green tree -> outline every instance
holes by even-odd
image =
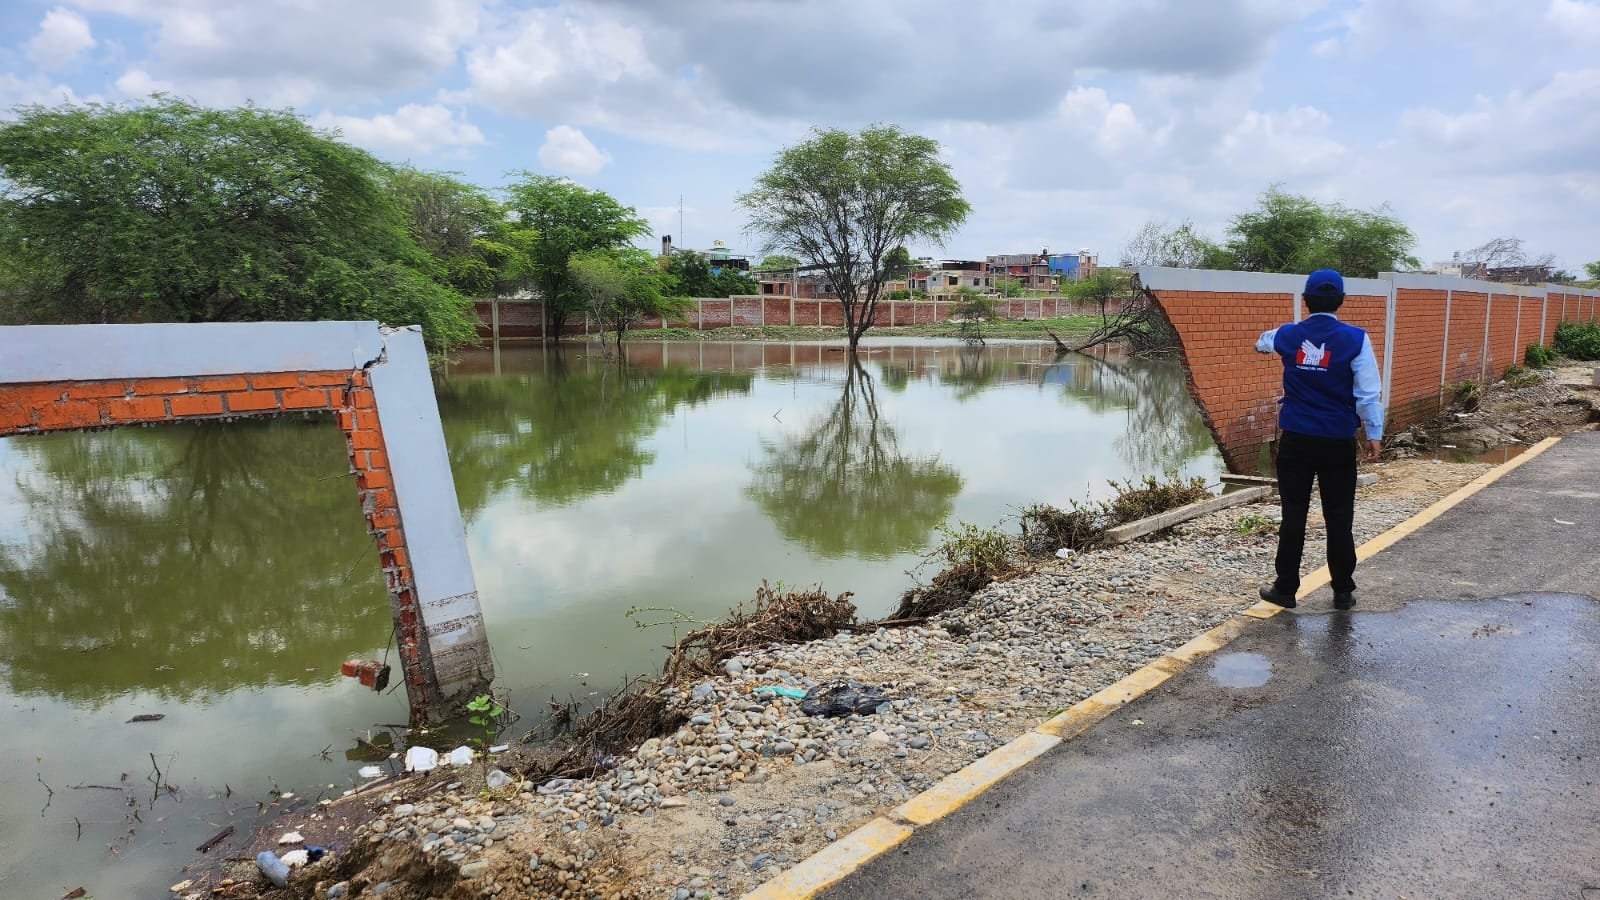
[[[437,277],[462,292],[474,296],[501,296],[514,293],[529,285],[533,231],[509,220],[507,209],[484,190],[443,173],[427,172],[409,167],[398,167],[389,174],[390,188],[405,210],[411,235],[437,261]]]
[[[1257,208],[1235,217],[1229,229],[1229,238],[1219,254],[1207,261],[1208,267],[1252,271],[1302,273],[1330,267],[1352,277],[1375,277],[1380,271],[1400,271],[1418,268],[1419,262],[1409,254],[1416,241],[1412,232],[1383,206],[1373,211],[1354,210],[1339,204],[1322,205],[1307,197],[1289,194],[1274,186],[1262,194]]]
[[[672,281],[667,289],[676,296],[717,298],[757,293],[758,284],[746,274],[730,266],[723,266],[715,273],[710,260],[701,253],[686,250],[675,252],[667,261],[666,270]]]
[[[572,279],[583,299],[585,315],[603,331],[614,331],[619,352],[625,331],[647,316],[669,317],[682,314],[690,304],[685,298],[663,296],[662,288],[663,275],[658,272],[654,260],[642,250],[630,249],[621,251],[592,251],[574,256],[569,264]]]
[[[769,254],[755,267],[755,271],[764,271],[785,270],[799,267],[802,263],[798,258],[784,254]]]
[[[1020,279],[1012,278],[1000,278],[995,281],[995,288],[998,294],[1005,298],[1016,298],[1024,296],[1026,292]]]
[[[1170,229],[1163,220],[1153,219],[1146,222],[1129,242],[1122,252],[1121,265],[1127,267],[1144,265],[1183,268],[1226,268],[1223,249],[1200,233],[1189,219]]]
[[[1600,283],[1600,260],[1584,264],[1584,268],[1588,276],[1590,282]]]
[[[386,187],[390,171],[374,157],[313,129],[289,112],[254,108],[204,109],[180,100],[160,98],[133,108],[95,104],[19,108],[16,120],[0,126],[0,300],[9,319],[36,322],[189,322],[377,318],[390,325],[421,324],[432,347],[445,349],[474,339],[476,323],[471,306],[458,292],[433,278],[434,262],[408,233],[405,212]]]
[[[816,130],[810,140],[781,151],[774,163],[738,201],[749,216],[748,230],[763,237],[766,249],[787,252],[822,268],[842,303],[850,350],[854,354],[862,334],[874,324],[886,258],[893,246],[915,237],[940,244],[965,220],[971,209],[933,139],[907,133],[895,126],[873,126],[854,134],[840,130]]]
[[[508,206],[516,215],[520,225],[533,231],[530,249],[530,278],[542,296],[546,335],[556,335],[569,316],[582,311],[585,301],[573,281],[569,264],[573,256],[591,251],[620,249],[648,232],[648,225],[632,207],[624,206],[607,194],[582,187],[569,180],[523,172],[521,179],[508,187]]]
[[[885,257],[883,276],[885,280],[897,280],[907,278],[915,265],[915,261],[907,248],[903,245],[897,245],[891,249]]]

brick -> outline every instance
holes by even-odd
[[[396,506],[396,499],[391,489],[385,487],[372,489],[365,495],[364,500],[369,504],[369,508],[376,508]]]
[[[164,379],[140,379],[133,382],[132,389],[133,393],[144,396],[185,393],[189,388],[188,383],[185,379],[177,378],[166,378]]]
[[[327,408],[331,406],[327,389],[316,390],[312,389],[293,389],[284,391],[282,397],[283,408],[290,409]]]
[[[159,420],[167,418],[166,399],[159,397],[134,397],[107,400],[103,405],[106,418],[119,422],[135,422]]]
[[[211,377],[192,379],[193,390],[200,392],[224,392],[245,391],[249,389],[249,384],[244,376],[215,376]]]
[[[371,409],[376,407],[375,399],[370,389],[357,388],[350,391],[352,405],[360,409]]]
[[[370,519],[372,529],[388,529],[397,528],[400,523],[398,511],[391,508],[375,510]]]
[[[59,383],[0,386],[0,406],[14,405],[32,409],[46,404],[55,402],[65,397],[68,385]]]
[[[235,413],[244,412],[257,412],[267,410],[274,410],[280,408],[279,401],[274,391],[250,391],[226,395],[228,410]]]
[[[361,489],[392,488],[392,479],[387,471],[379,470],[358,472],[357,479],[358,485]]]
[[[357,429],[348,433],[351,449],[358,450],[383,449],[384,445],[380,433],[374,430]]]
[[[346,386],[351,383],[351,372],[309,372],[301,374],[301,383],[308,387],[321,387]]]
[[[30,408],[19,405],[10,405],[0,401],[0,434],[10,433],[23,428],[32,427],[32,412]]]
[[[250,375],[250,381],[251,387],[257,390],[300,387],[299,373],[270,373],[264,374]]]
[[[64,429],[92,427],[102,424],[100,405],[90,401],[61,401],[56,403],[44,405],[38,409],[37,424],[40,429]]]
[[[391,550],[404,546],[404,537],[399,529],[391,527],[378,531],[377,536],[379,548]]]
[[[380,449],[365,451],[365,468],[370,469],[390,469],[389,462],[385,451]]]
[[[67,396],[71,399],[100,399],[125,396],[128,392],[128,381],[104,381],[102,382],[88,382],[73,384],[67,389]]]
[[[173,397],[167,401],[173,416],[218,415],[224,413],[222,395],[191,395]]]
[[[351,373],[350,382],[353,386],[360,388],[370,387],[370,381],[368,373],[364,370],[356,370]]]
[[[355,415],[353,411],[345,410],[340,410],[337,414],[338,427],[343,431],[348,432],[354,428],[355,422]]]

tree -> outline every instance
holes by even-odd
[[[883,276],[885,280],[897,280],[907,278],[915,265],[915,261],[908,250],[904,245],[898,245],[890,249],[885,258]]]
[[[842,303],[850,350],[854,354],[862,334],[874,324],[886,258],[893,246],[913,238],[942,243],[971,211],[933,139],[907,133],[895,126],[873,126],[854,134],[839,130],[816,130],[810,140],[782,151],[773,164],[738,201],[749,215],[749,231],[762,237],[768,250],[783,250],[822,268]]]
[[[758,289],[756,282],[747,275],[729,266],[720,267],[720,271],[713,273],[711,261],[702,254],[691,251],[676,251],[667,261],[666,271],[671,277],[671,284],[668,289],[676,296],[689,297],[727,297],[736,294],[754,294]]]
[[[159,96],[138,108],[96,104],[20,107],[15,121],[0,126],[0,301],[8,318],[34,322],[236,321],[376,318],[393,325],[421,324],[431,347],[446,348],[474,340],[476,323],[470,303],[433,277],[434,263],[407,231],[406,215],[387,187],[390,171],[374,157],[312,128],[291,113],[254,108],[207,109]]]
[[[626,207],[604,192],[589,190],[569,180],[523,172],[521,179],[508,187],[508,207],[517,215],[519,224],[535,233],[531,239],[529,267],[531,279],[543,298],[545,335],[557,335],[569,316],[582,310],[585,302],[572,279],[569,263],[575,255],[598,250],[612,250],[624,247],[635,238],[648,233],[648,225],[632,207]]]
[[[1375,277],[1382,271],[1400,271],[1418,268],[1419,262],[1409,254],[1416,237],[1383,206],[1374,211],[1355,210],[1338,204],[1322,205],[1307,197],[1289,194],[1274,186],[1261,195],[1258,208],[1235,216],[1229,230],[1229,238],[1221,252],[1207,262],[1208,267],[1241,269],[1247,271],[1303,273],[1330,267],[1352,277]]]
[[[1596,261],[1585,264],[1584,267],[1588,275],[1590,281],[1600,282],[1600,261]]]
[[[1185,220],[1177,226],[1168,228],[1164,220],[1151,219],[1142,226],[1129,241],[1121,254],[1121,266],[1128,267],[1145,265],[1181,268],[1197,268],[1220,267],[1211,265],[1223,252],[1221,248],[1198,232],[1191,221]]]
[[[793,256],[782,254],[769,254],[755,267],[755,271],[779,271],[797,268],[801,265],[801,261]]]
[[[1026,291],[1020,279],[1003,277],[996,279],[994,287],[997,293],[1004,298],[1016,298],[1026,296]]]
[[[533,231],[509,220],[507,209],[484,190],[442,173],[426,172],[406,166],[394,169],[389,176],[390,188],[405,210],[411,235],[432,256],[438,265],[437,277],[458,290],[473,296],[501,296],[519,291],[529,285]]]
[[[1468,274],[1473,277],[1494,278],[1532,282],[1536,281],[1557,280],[1553,271],[1555,258],[1552,253],[1534,257],[1527,252],[1521,239],[1514,237],[1498,237],[1467,251],[1463,258]]]
[[[574,256],[569,264],[571,279],[584,300],[584,312],[603,332],[609,330],[615,333],[619,354],[625,330],[644,318],[653,315],[665,318],[683,312],[689,305],[684,298],[662,296],[661,284],[662,278],[649,255],[636,249],[620,251],[592,251]]]

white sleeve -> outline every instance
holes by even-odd
[[[1358,415],[1363,425],[1368,440],[1382,440],[1385,412],[1382,400],[1382,381],[1370,337],[1364,337],[1362,347],[1352,365],[1354,380],[1353,390]]]
[[[1264,331],[1256,343],[1255,348],[1257,352],[1266,353],[1271,353],[1275,352],[1275,341],[1277,328]]]

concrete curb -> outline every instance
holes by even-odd
[[[933,787],[834,842],[744,896],[744,900],[808,900],[911,837],[914,831],[953,813],[1014,772],[1063,743],[1083,733],[1121,707],[1134,701],[1192,664],[1224,647],[1249,627],[1251,619],[1269,619],[1285,610],[1264,600],[1198,636],[936,783]],[[1411,534],[1558,442],[1560,437],[1550,437],[1538,443],[1519,456],[1495,468],[1358,548],[1358,561],[1364,561]],[[1306,576],[1297,597],[1304,599],[1331,580],[1325,566]]]

